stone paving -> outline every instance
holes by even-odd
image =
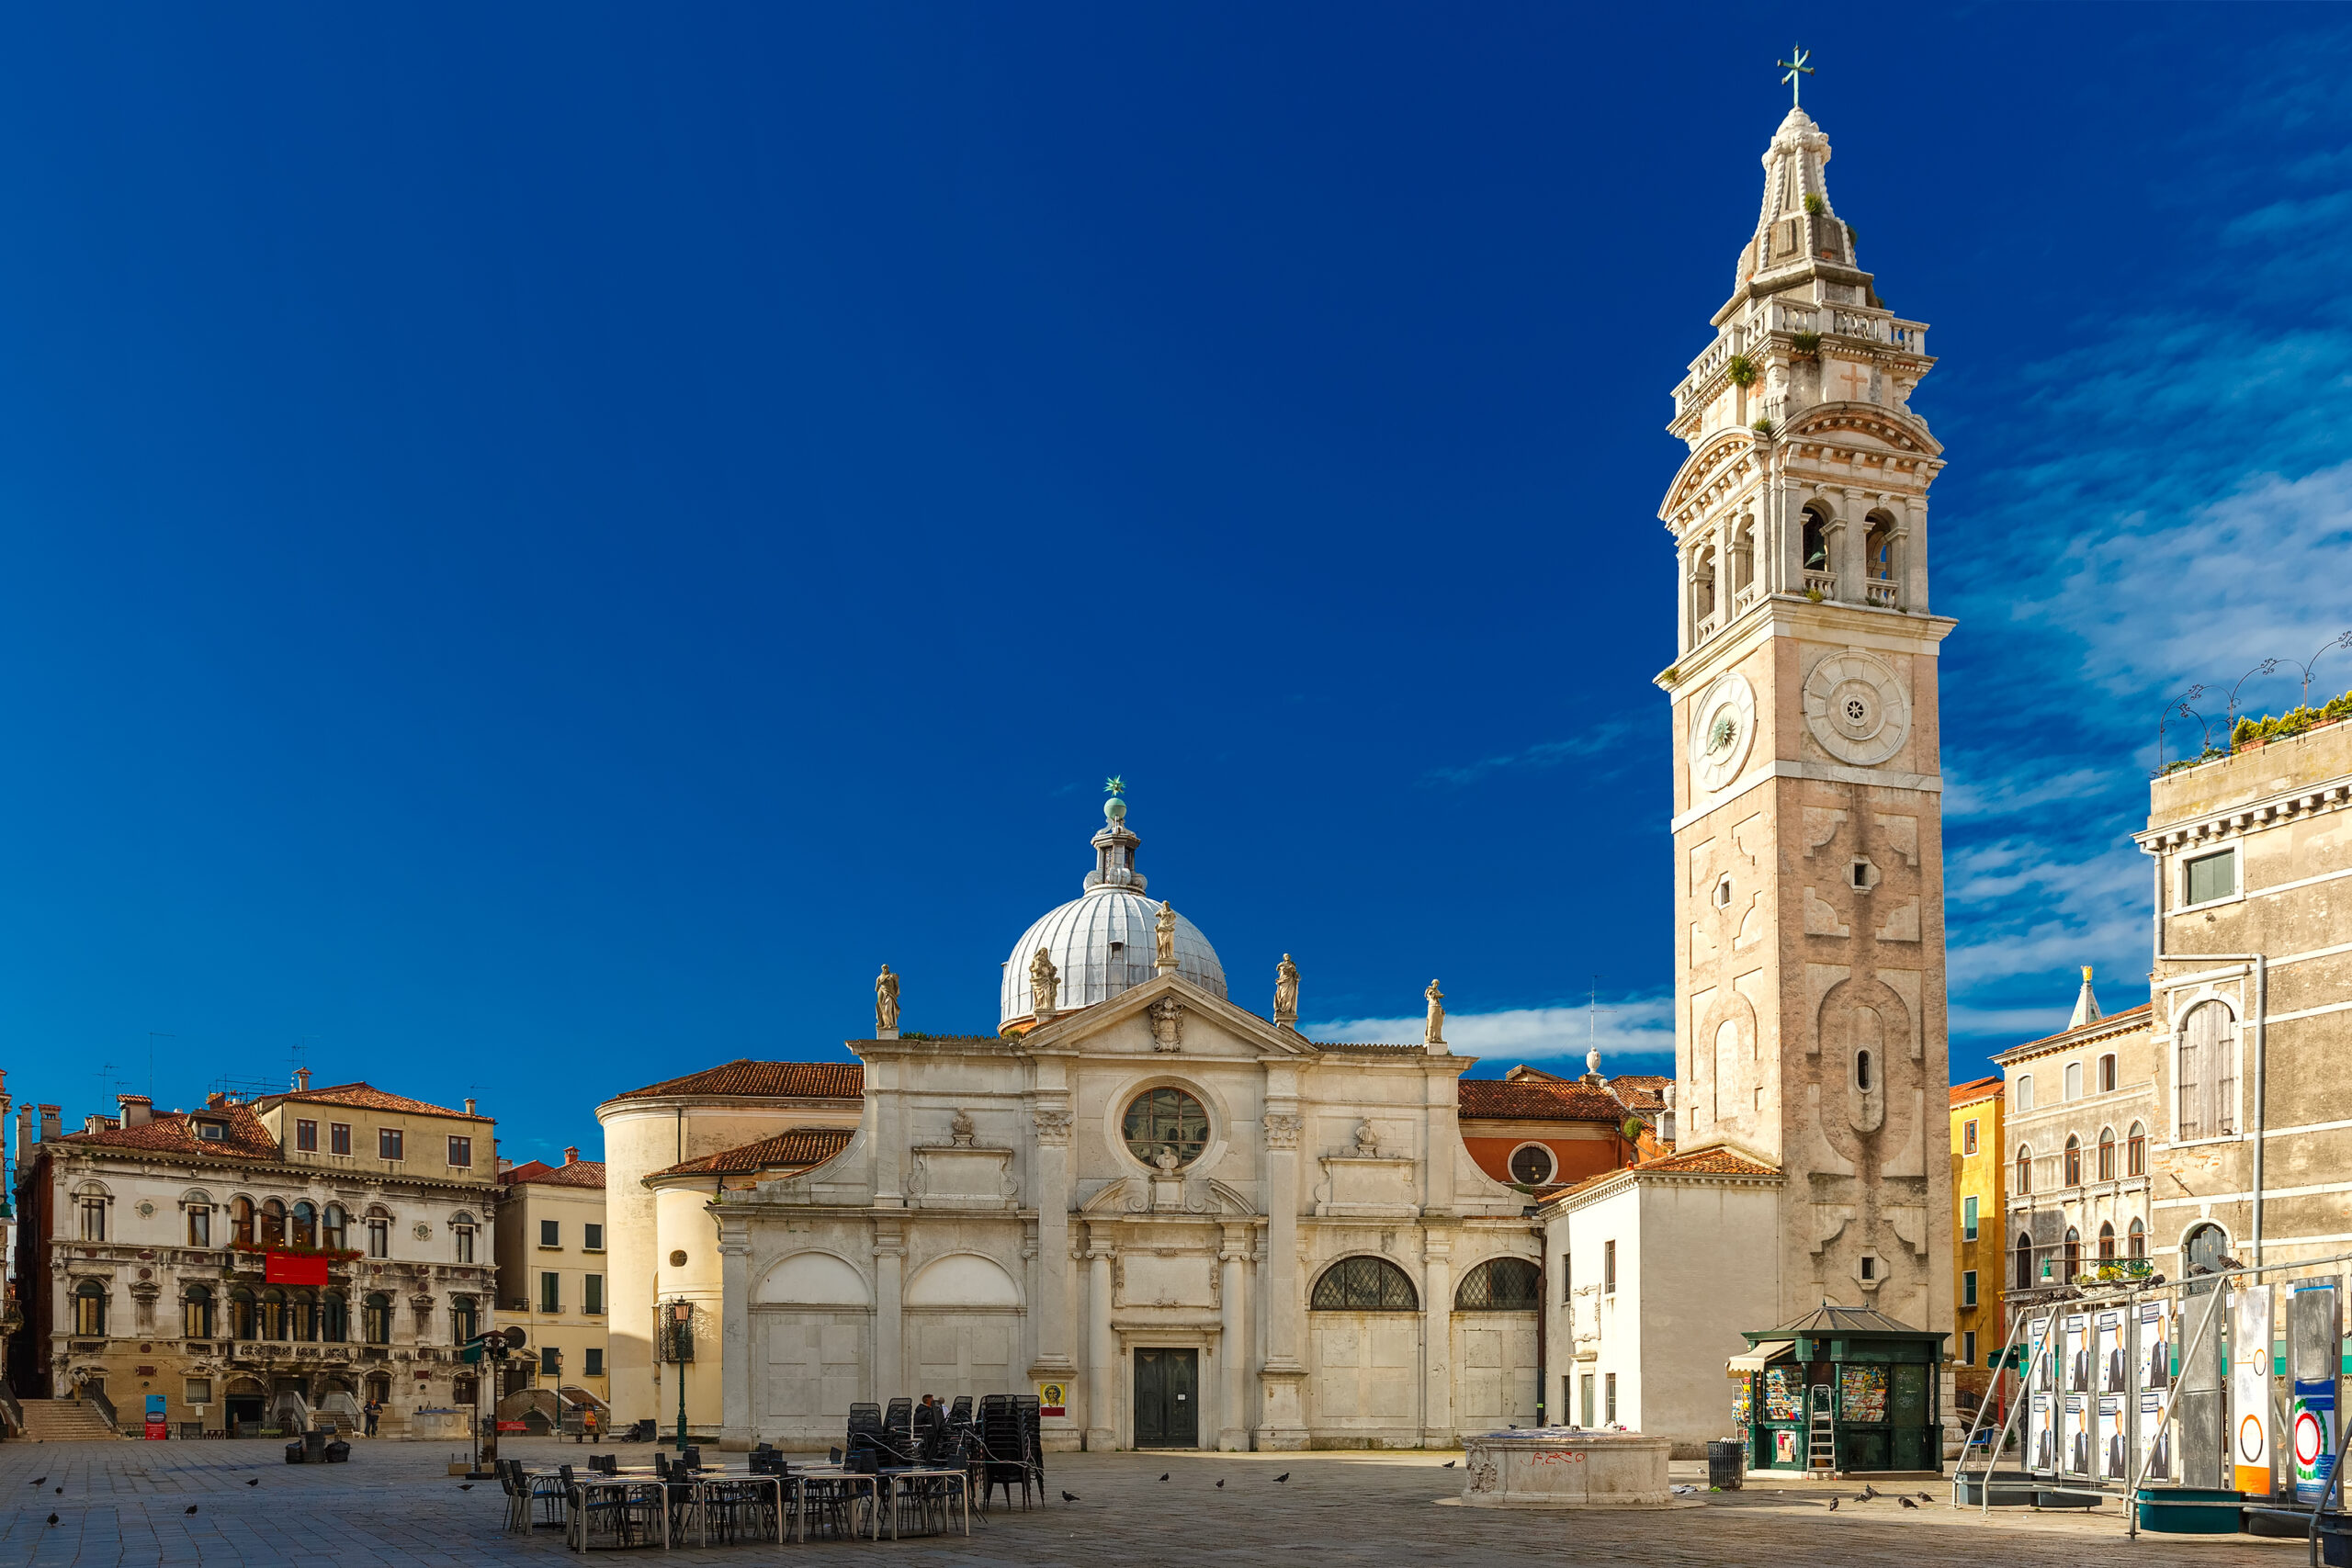
[[[1854,1562],[2080,1568],[2091,1558],[2126,1552],[2153,1564],[2304,1561],[2301,1542],[2142,1537],[2127,1547],[2116,1509],[2095,1518],[1996,1509],[1989,1522],[1939,1502],[1904,1511],[1889,1497],[1860,1503],[1858,1487],[1801,1484],[1709,1495],[1705,1506],[1662,1512],[1542,1514],[1434,1506],[1458,1491],[1460,1472],[1433,1453],[1196,1454],[1052,1455],[1047,1485],[1080,1498],[1028,1513],[999,1511],[967,1539],[643,1551],[615,1556],[693,1568],[800,1553],[832,1562],[868,1557],[903,1564],[1159,1565],[1203,1562],[1420,1568],[1434,1562],[1467,1562],[1482,1568],[1588,1562],[1636,1562],[1646,1568],[1815,1568]],[[276,1440],[0,1445],[0,1568],[91,1568],[202,1563],[216,1568],[436,1568],[526,1562],[551,1568],[571,1560],[555,1530],[522,1540],[503,1533],[503,1499],[493,1481],[460,1491],[443,1445],[360,1439],[349,1465],[286,1466]],[[547,1439],[509,1440],[503,1451],[537,1466],[580,1459],[587,1449]]]

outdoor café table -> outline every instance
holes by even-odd
[[[648,1472],[633,1475],[595,1474],[575,1475],[572,1483],[574,1490],[567,1532],[567,1545],[576,1552],[586,1552],[590,1508],[597,1493],[614,1493],[616,1501],[626,1506],[630,1490],[659,1490],[662,1483]],[[666,1495],[660,1499],[660,1511],[663,1519],[662,1542],[666,1551],[671,1546]]]
[[[711,1489],[720,1486],[766,1487],[773,1490],[778,1540],[784,1540],[784,1477],[715,1467],[695,1472],[686,1478],[689,1493],[690,1506],[695,1527],[697,1546],[707,1547],[707,1507]]]
[[[881,1540],[882,1478],[875,1473],[852,1472],[831,1464],[816,1463],[793,1467],[789,1475],[782,1479],[791,1490],[794,1530],[791,1540],[806,1540],[809,1512],[806,1488],[809,1483],[818,1483],[866,1491],[873,1500],[874,1540]]]
[[[889,1515],[891,1540],[899,1539],[892,1494],[902,1489],[920,1495],[921,1483],[952,1483],[954,1494],[961,1506],[963,1534],[969,1536],[969,1504],[968,1472],[960,1468],[908,1468],[885,1470],[880,1473],[883,1483],[880,1511]]]

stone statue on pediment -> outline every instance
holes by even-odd
[[[1030,968],[1035,1013],[1041,1018],[1053,1014],[1057,1010],[1058,985],[1058,975],[1048,948],[1040,947],[1033,958]]]
[[[1170,903],[1164,901],[1159,906],[1155,919],[1156,967],[1159,973],[1173,973],[1178,965],[1175,948],[1176,917]]]
[[[1284,953],[1278,966],[1273,1005],[1273,1019],[1278,1023],[1294,1021],[1297,1016],[1299,972],[1289,954]]]
[[[898,1028],[900,1011],[899,996],[900,977],[892,972],[888,964],[884,963],[875,983],[875,1012],[877,1035],[894,1034]]]
[[[1442,1032],[1444,1020],[1443,997],[1437,979],[1433,978],[1425,991],[1428,1005],[1427,1010],[1424,1043],[1430,1046],[1445,1044]]]

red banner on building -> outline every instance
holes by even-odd
[[[305,1255],[272,1250],[266,1255],[266,1283],[325,1287],[329,1282],[329,1262],[323,1255]]]

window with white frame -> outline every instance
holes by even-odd
[[[2033,1077],[2030,1074],[2019,1075],[2016,1082],[2016,1108],[2020,1111],[2029,1111],[2034,1108]]]
[[[2064,1067],[2064,1098],[2069,1101],[2081,1098],[2083,1093],[2083,1074],[2081,1062],[2070,1062]]]
[[[2182,874],[2182,905],[2190,908],[2235,897],[2238,890],[2237,852],[2235,846],[2188,859],[2184,863]]]

